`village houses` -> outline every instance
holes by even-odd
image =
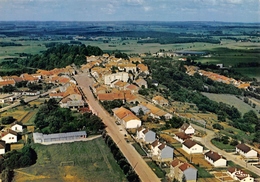
[[[209,163],[215,167],[225,167],[227,164],[227,160],[222,156],[216,152],[210,151],[209,151],[204,154],[205,160],[209,162]]]
[[[242,157],[247,158],[257,158],[257,151],[256,151],[245,144],[243,143],[239,144],[236,146],[236,153],[240,154]]]
[[[175,179],[179,181],[183,181],[185,179],[186,182],[196,182],[197,180],[197,176],[198,172],[196,168],[190,164],[185,162],[183,162],[176,158],[171,163],[170,167],[170,171],[168,175],[169,178],[171,179]]]
[[[113,109],[113,112],[116,119],[118,121],[127,129],[132,128],[137,128],[141,126],[142,124],[140,119],[129,110],[123,107],[119,107],[121,108],[117,108]]]
[[[138,141],[139,140],[141,142],[145,142],[143,143],[149,144],[153,142],[154,140],[155,142],[156,137],[156,133],[154,131],[150,130],[147,128],[140,127],[137,129],[137,133],[136,137]]]

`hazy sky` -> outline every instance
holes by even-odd
[[[217,21],[240,22],[260,22],[260,0],[0,0],[0,20],[35,20],[48,21],[52,20],[61,21],[98,21],[131,20],[166,21]]]

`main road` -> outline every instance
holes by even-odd
[[[107,127],[106,128],[107,133],[110,135],[113,140],[117,145],[121,151],[135,171],[141,180],[141,181],[148,182],[159,182],[160,180],[137,152],[130,144],[126,142],[123,135],[119,130],[115,122],[115,119],[111,117],[105,109],[100,105],[98,100],[95,99],[90,89],[90,85],[91,87],[94,81],[90,78],[89,78],[87,73],[80,73],[74,77],[81,88],[87,99],[89,106],[93,112],[94,113],[99,116]]]
[[[210,150],[217,152],[223,156],[228,160],[230,160],[244,168],[248,169],[249,170],[258,175],[260,174],[260,169],[250,164],[245,162],[244,160],[240,158],[240,156],[225,152],[225,151],[218,148],[211,143],[211,141],[215,136],[215,132],[196,125],[195,124],[191,124],[195,129],[204,131],[208,134],[205,137],[201,138],[197,138],[202,144]],[[195,140],[197,139],[195,138],[194,138]]]

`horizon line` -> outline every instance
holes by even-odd
[[[260,22],[248,22],[230,21],[225,21],[207,20],[171,20],[173,21],[165,20],[0,20],[0,22],[199,22],[222,23],[238,23],[255,24],[260,24]]]

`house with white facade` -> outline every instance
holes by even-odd
[[[141,124],[141,120],[129,110],[123,107],[119,107],[121,108],[117,108],[113,109],[114,116],[118,122],[119,121],[126,129],[132,128],[136,128],[140,127],[142,123]]]
[[[6,142],[2,140],[0,140],[0,155],[3,154],[5,154],[6,150]]]
[[[174,149],[168,146],[164,143],[163,143],[159,146],[158,147],[158,160],[162,162],[163,161],[171,161],[173,159],[173,155]]]
[[[110,85],[113,81],[118,80],[120,80],[124,82],[127,82],[129,78],[129,74],[125,72],[117,72],[119,73],[115,73],[107,75],[104,76],[104,82],[106,85]]]
[[[151,142],[155,141],[156,137],[156,133],[151,130],[147,129],[148,128],[139,127],[137,130],[137,138],[136,136],[137,140],[138,140],[145,143],[153,143]]]
[[[155,141],[151,143],[150,147],[151,151],[151,155],[153,156],[157,156],[158,154],[159,148],[158,148],[161,144],[157,138]]]
[[[11,130],[12,130],[16,132],[23,132],[23,125],[16,122],[15,121],[12,125],[11,123]]]
[[[228,168],[227,173],[230,176],[235,180],[239,182],[254,182],[254,178],[249,175],[249,174],[244,171],[243,170],[232,167],[230,168]]]
[[[256,158],[257,156],[257,151],[256,151],[243,143],[239,144],[236,146],[236,153],[240,154],[242,157],[247,158]]]
[[[181,143],[182,143],[188,139],[192,138],[191,137],[185,133],[183,132],[178,132],[177,134],[176,132],[174,138]]]
[[[189,124],[188,123],[184,123],[179,130],[181,132],[183,132],[188,135],[193,135],[195,133],[195,129]]]
[[[227,160],[217,153],[218,152],[209,151],[204,154],[205,160],[206,160],[212,165],[215,167],[225,167],[227,164]]]
[[[182,149],[189,154],[200,154],[198,153],[202,154],[203,152],[203,146],[202,146],[198,144],[195,141],[189,139],[185,140],[182,144]]]
[[[18,140],[18,133],[10,129],[7,130],[1,133],[1,140],[5,141],[7,143],[16,143]]]
[[[179,181],[183,181],[184,178],[186,182],[196,182],[197,180],[197,173],[198,173],[196,168],[190,164],[185,162],[183,162],[176,158],[171,163],[170,167],[170,171],[168,175],[168,176],[171,180],[176,179]]]

